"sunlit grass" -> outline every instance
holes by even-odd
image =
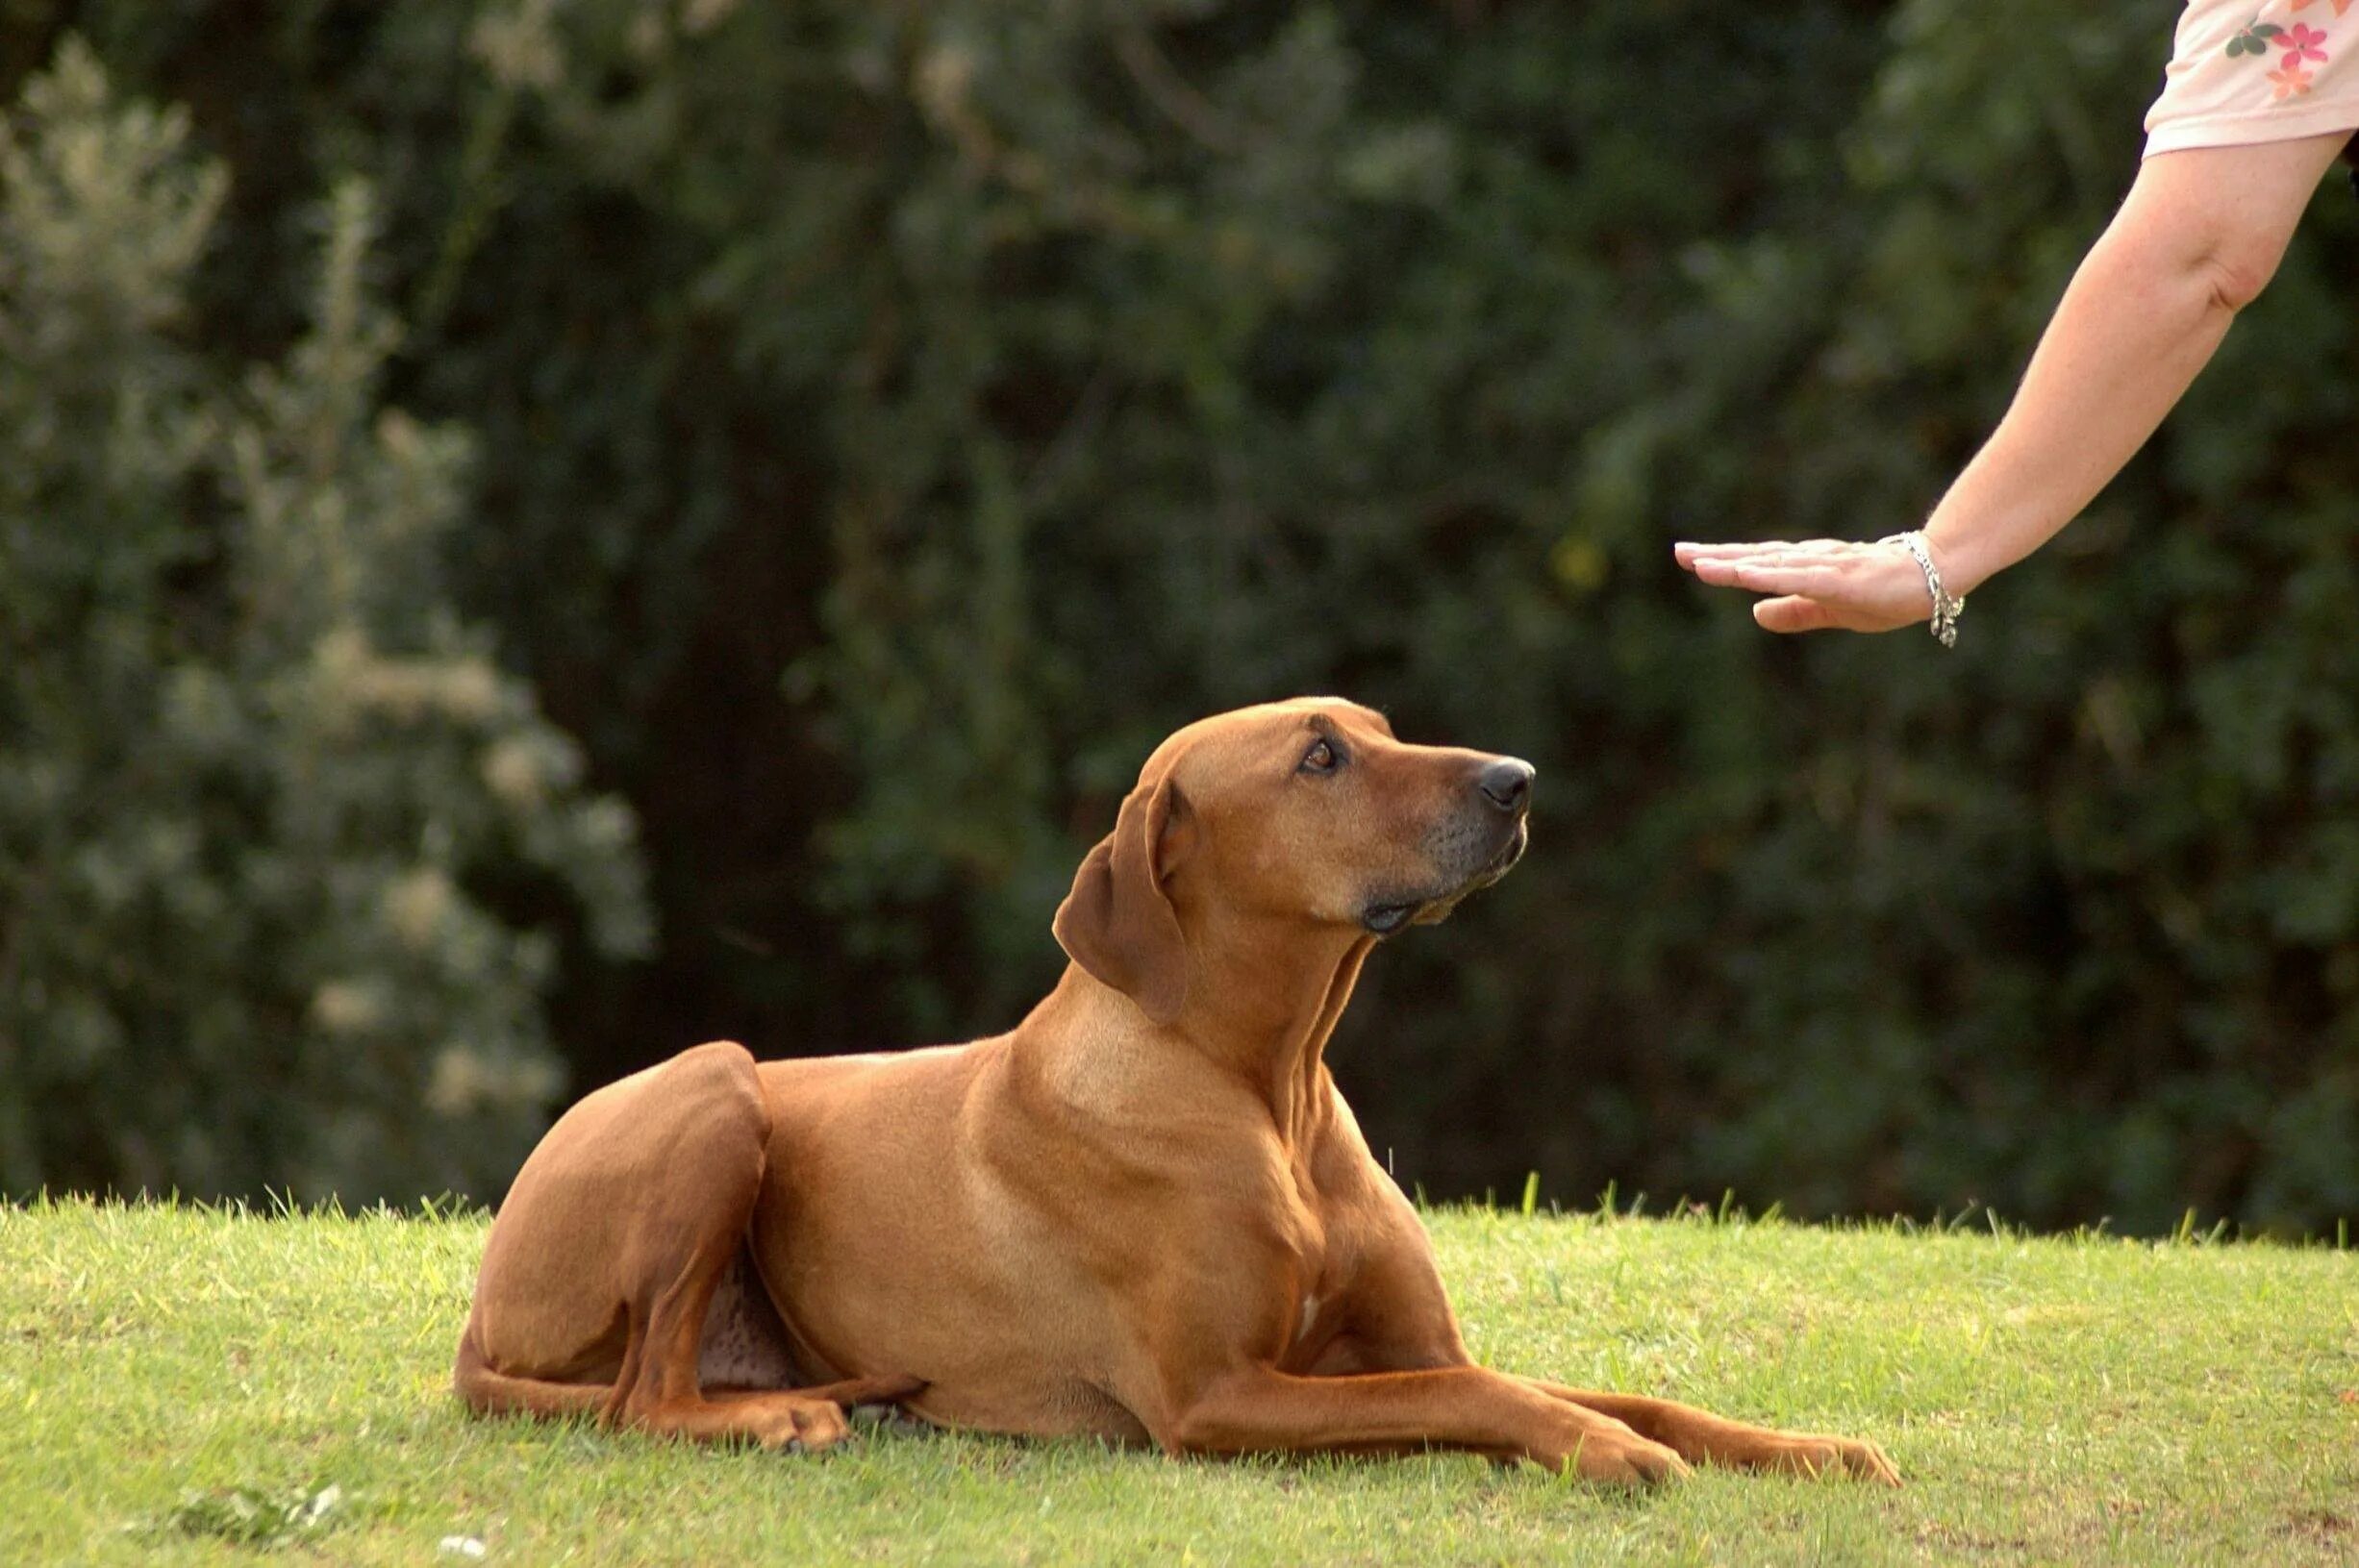
[[[470,1539],[493,1561],[1656,1563],[1964,1561],[2347,1562],[2359,1556],[2359,1254],[2318,1248],[2030,1237],[1994,1227],[1822,1229],[1703,1216],[1669,1221],[1446,1210],[1429,1220],[1472,1346],[1493,1363],[1575,1382],[1669,1394],[1744,1418],[1883,1440],[1910,1481],[1906,1491],[1714,1474],[1646,1496],[1606,1493],[1469,1459],[1176,1462],[1152,1455],[881,1429],[822,1458],[690,1450],[585,1429],[464,1419],[444,1385],[484,1232],[482,1217],[278,1216],[179,1207],[61,1205],[0,1212],[0,1563],[253,1559],[258,1551],[330,1562],[460,1562]]]

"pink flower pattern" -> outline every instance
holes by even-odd
[[[2264,22],[2258,11],[2230,39],[2225,52],[2231,58],[2249,57],[2261,63],[2271,52],[2280,53],[2279,67],[2266,73],[2275,102],[2283,104],[2311,93],[2317,73],[2309,67],[2328,62],[2329,31],[2299,22],[2287,26]],[[2335,17],[2340,17],[2359,0],[2288,0],[2291,12],[2299,13],[2314,5],[2332,3]]]
[[[2281,64],[2290,70],[2306,61],[2322,62],[2329,57],[2321,46],[2329,37],[2324,31],[2297,23],[2286,31],[2279,42],[2287,52]]]
[[[2275,84],[2274,98],[2279,101],[2311,92],[2315,74],[2290,62],[2285,67],[2268,73],[2270,81]]]

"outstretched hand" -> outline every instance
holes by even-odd
[[[1798,542],[1677,543],[1674,552],[1678,563],[1708,585],[1735,587],[1766,596],[1752,608],[1757,623],[1773,633],[1795,633],[1833,629],[1883,633],[1931,619],[1931,603],[1923,573],[1905,544],[1820,540]]]

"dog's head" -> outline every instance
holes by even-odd
[[[1150,756],[1110,835],[1087,857],[1055,920],[1055,934],[1072,959],[1096,979],[1131,996],[1151,1018],[1167,1024],[1187,1003],[1189,926],[1215,910],[1291,925],[1387,935],[1408,925],[1438,922],[1464,897],[1504,876],[1524,850],[1533,768],[1518,759],[1398,742],[1382,714],[1334,698],[1303,698],[1218,714],[1178,731]]]

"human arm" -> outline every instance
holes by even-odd
[[[1960,597],[2046,542],[2088,505],[2145,443],[2212,357],[2233,320],[2271,279],[2312,193],[2351,135],[2346,130],[2299,139],[2157,154],[2146,161],[2121,209],[2084,261],[2059,304],[2004,418],[1935,509],[1923,531],[1949,592]],[[1753,611],[1763,628],[1787,633],[1827,629],[1883,632],[1927,619],[1931,609],[1923,573],[1905,547],[1820,540],[1676,545],[1676,559],[1702,581],[1766,595]]]

